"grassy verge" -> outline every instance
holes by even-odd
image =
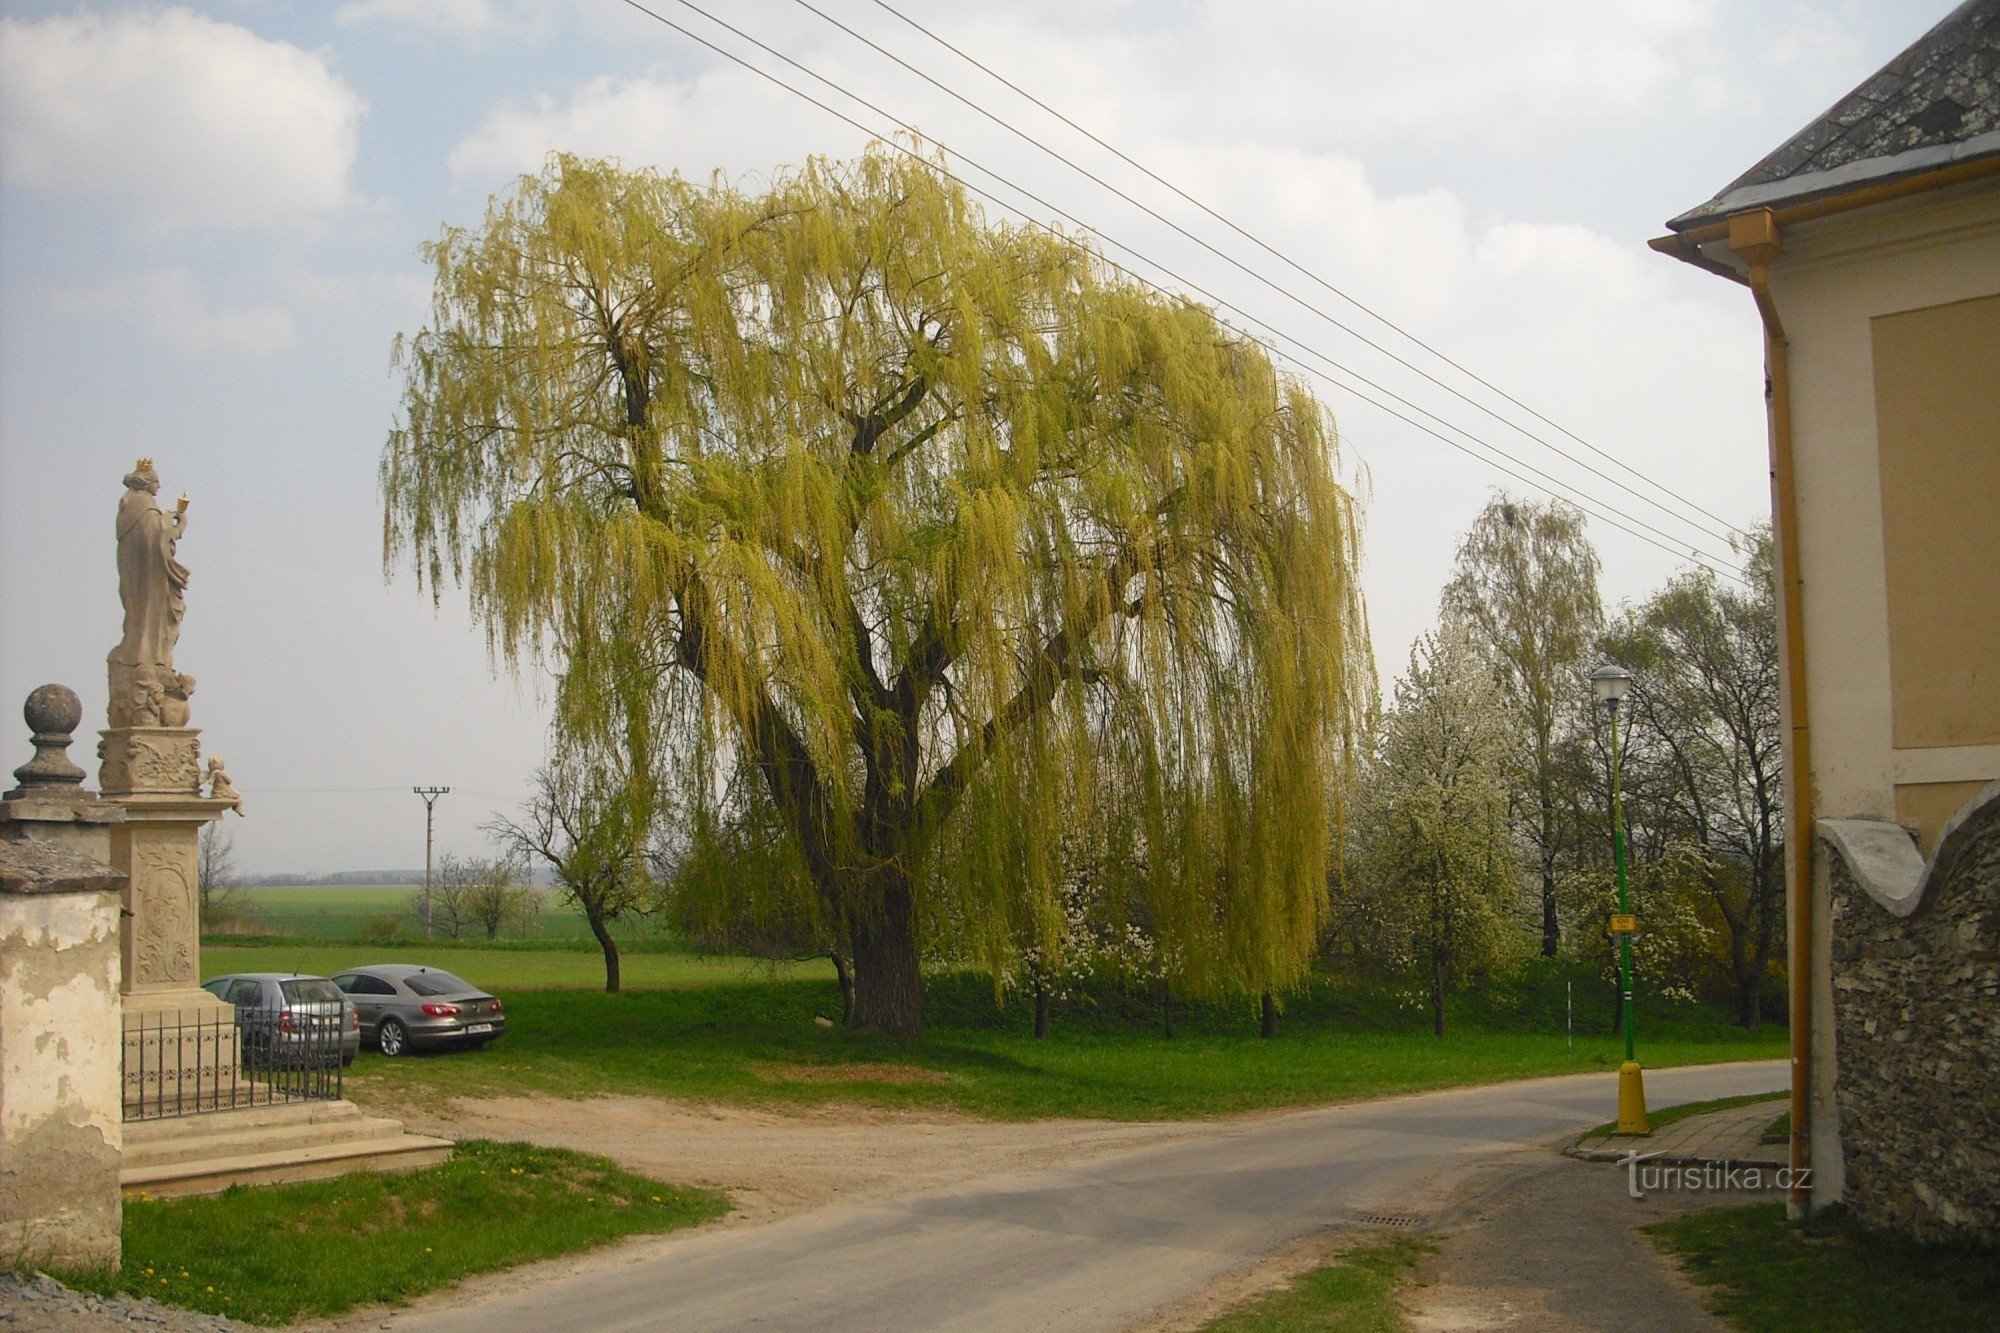
[[[1284,1288],[1242,1304],[1205,1326],[1208,1333],[1288,1333],[1327,1330],[1339,1333],[1393,1333],[1408,1326],[1396,1297],[1420,1257],[1436,1247],[1429,1241],[1408,1237],[1352,1250],[1335,1262],[1305,1273]]]
[[[711,1191],[670,1187],[623,1170],[604,1158],[566,1151],[468,1139],[446,1165],[403,1174],[362,1174],[326,1181],[228,1191],[218,1196],[125,1203],[123,1269],[116,1275],[68,1272],[55,1275],[73,1287],[149,1295],[169,1303],[268,1325],[335,1314],[369,1303],[401,1301],[476,1274],[592,1248],[627,1235],[668,1231],[716,1218],[729,1209],[724,1197]]]
[[[1254,1003],[1177,1009],[1174,1037],[1163,1036],[1152,1004],[1108,993],[1087,1007],[1062,1011],[1048,1040],[1033,1039],[1024,1005],[996,1006],[990,983],[972,976],[934,978],[922,1039],[901,1040],[819,1026],[814,1017],[838,1015],[838,996],[829,980],[755,980],[630,990],[616,997],[580,990],[498,988],[508,1005],[508,1035],[485,1049],[393,1060],[366,1053],[349,1073],[350,1096],[390,1108],[447,1097],[541,1093],[572,1097],[611,1093],[784,1106],[833,1102],[954,1111],[1007,1119],[1070,1116],[1122,1119],[1181,1118],[1616,1067],[1622,1047],[1607,1034],[1566,1043],[1561,1031],[1535,1031],[1499,1015],[1468,1012],[1442,1040],[1431,1036],[1421,1017],[1356,988],[1325,985],[1290,1001],[1278,1038],[1258,1040]],[[1662,1021],[1652,1030],[1648,1058],[1660,1066],[1775,1057],[1785,1050],[1782,1031],[1748,1034],[1697,1014],[1675,1027]],[[467,968],[471,980],[488,985],[489,977]]]
[[[1699,1115],[1744,1105],[1784,1099],[1789,1095],[1785,1091],[1734,1096],[1686,1103],[1649,1111],[1646,1118],[1654,1134],[1678,1121]],[[1617,1132],[1617,1121],[1613,1120],[1595,1127],[1582,1136],[1585,1141],[1611,1137]]]
[[[1734,1327],[1755,1332],[1843,1333],[1847,1330],[2000,1328],[2000,1268],[1990,1251],[1914,1244],[1865,1232],[1845,1218],[1825,1214],[1800,1227],[1786,1223],[1783,1204],[1772,1203],[1704,1212],[1654,1224],[1646,1230],[1676,1258],[1694,1281],[1710,1290],[1710,1305]]]

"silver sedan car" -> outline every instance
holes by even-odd
[[[450,1046],[481,1046],[505,1033],[502,1001],[451,973],[426,966],[393,963],[366,966],[342,972],[330,980],[358,1011],[362,1039],[387,1056],[399,1056],[410,1050]]]
[[[353,1062],[360,1041],[356,1010],[327,979],[303,974],[268,972],[223,975],[204,982],[203,989],[234,1006],[245,1062],[257,1067],[315,1065]]]

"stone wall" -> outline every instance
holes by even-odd
[[[64,1264],[117,1268],[120,1255],[122,1128],[120,1101],[119,891],[124,880],[107,865],[58,843],[12,838],[21,825],[0,815],[0,1265]]]
[[[1863,1225],[1924,1240],[2000,1245],[2000,784],[1993,785],[1956,817],[1941,839],[1936,859],[1926,867],[1913,851],[1882,842],[1885,828],[1847,821],[1849,836],[1830,836],[1823,822],[1820,861],[1830,900],[1839,1131],[1845,1157],[1847,1205]],[[1915,875],[1895,873],[1898,865],[1915,865]]]

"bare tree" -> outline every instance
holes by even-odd
[[[523,883],[521,866],[512,857],[489,860],[474,859],[468,862],[468,883],[462,907],[465,923],[482,928],[488,940],[497,939],[502,929],[509,926],[527,926],[540,911],[540,896],[533,886]]]
[[[427,914],[419,894],[412,899],[412,911],[427,929],[454,939],[460,938],[471,919],[470,903],[480,872],[478,862],[447,853],[438,860]]]
[[[218,923],[242,915],[245,904],[234,888],[236,879],[233,856],[233,837],[224,831],[219,820],[204,826],[199,837],[197,866],[200,921],[203,927],[212,928]]]
[[[609,923],[644,909],[651,893],[646,859],[647,793],[582,760],[563,760],[544,765],[535,775],[533,792],[516,819],[496,818],[482,827],[510,856],[545,863],[555,875],[558,892],[582,911],[604,955],[607,994],[620,991],[620,957]]]

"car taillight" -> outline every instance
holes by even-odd
[[[352,1030],[359,1030],[359,1025],[358,1010],[352,1010],[349,1016],[350,1019],[349,1026]]]
[[[421,1010],[427,1015],[435,1017],[457,1017],[460,1013],[459,1007],[451,1004],[424,1003]]]
[[[497,998],[491,1001],[490,1011],[495,1013],[500,1012],[502,1008],[502,1002]]]
[[[294,1024],[292,1010],[286,1009],[280,1012],[277,1029],[280,1033],[289,1034],[293,1033],[297,1030]]]

